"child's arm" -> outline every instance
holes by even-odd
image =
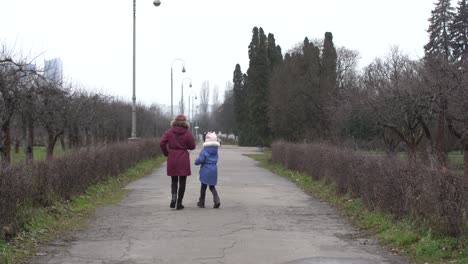
[[[206,157],[203,152],[203,150],[195,161],[195,165],[200,165],[205,163]]]

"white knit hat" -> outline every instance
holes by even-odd
[[[205,141],[206,142],[217,142],[217,136],[215,132],[209,132],[206,134]]]

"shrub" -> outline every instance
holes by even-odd
[[[118,143],[106,145],[100,145],[84,148],[69,152],[65,155],[51,161],[43,161],[30,164],[22,164],[0,167],[0,239],[7,239],[13,235],[26,219],[22,219],[22,216],[18,213],[23,205],[28,204],[35,206],[47,206],[58,200],[68,201],[72,196],[81,194],[91,185],[109,177],[114,177],[125,171],[139,162],[161,154],[158,139],[145,139],[140,141]]]
[[[296,144],[281,142],[277,142],[272,145],[272,160],[289,169],[301,171],[318,180],[335,183],[338,192],[347,193],[356,198],[360,198],[371,208],[389,212],[398,217],[410,216],[441,233],[453,235],[467,234],[468,192],[468,187],[464,182],[463,176],[449,171],[445,172],[428,168],[422,165],[409,166],[408,163],[396,157],[388,156],[378,156],[354,151],[350,149],[320,143],[304,144]]]

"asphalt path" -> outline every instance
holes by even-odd
[[[202,209],[196,207],[199,193],[198,167],[192,166],[192,175],[188,178],[183,210],[170,209],[170,178],[166,176],[165,164],[148,176],[129,184],[126,188],[132,190],[124,200],[116,205],[100,207],[87,227],[77,231],[71,237],[53,242],[39,251],[30,263],[37,264],[64,264],[124,264],[180,263],[284,264],[328,264],[341,263],[345,264],[372,263],[407,263],[404,259],[379,246],[378,242],[364,236],[331,206],[305,193],[289,180],[257,166],[257,162],[242,154],[255,152],[255,148],[243,148],[232,146],[221,146],[220,151],[218,191],[221,199],[221,207],[217,209],[212,208],[212,194],[207,190],[206,208]],[[200,150],[198,148],[190,153],[192,164]]]

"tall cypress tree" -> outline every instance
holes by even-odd
[[[272,72],[275,67],[281,63],[283,59],[282,57],[281,48],[279,45],[277,46],[275,41],[274,34],[270,33],[268,35],[267,45],[267,49],[268,57],[270,64],[270,72]]]
[[[244,84],[244,76],[242,72],[239,64],[236,64],[235,69],[233,75],[233,82],[234,104],[234,112],[235,118],[237,125],[237,131],[239,131],[239,145],[243,145],[245,138],[246,127],[248,122],[247,118],[246,105],[246,90]]]
[[[336,89],[336,80],[337,74],[336,70],[337,64],[337,53],[333,41],[333,36],[331,32],[326,32],[324,41],[323,46],[323,50],[321,64],[321,82],[322,88],[321,86],[322,91],[326,91],[331,94],[334,94]]]
[[[270,135],[268,127],[268,113],[269,89],[270,66],[267,49],[267,38],[262,28],[259,28],[257,36],[253,36],[252,43],[258,39],[258,43],[251,59],[250,64],[248,77],[249,83],[249,100],[250,124],[254,133],[253,144],[260,144],[265,145],[270,143]]]
[[[430,35],[429,42],[424,46],[426,57],[436,58],[441,57],[445,59],[445,60],[449,60],[451,55],[450,48],[451,44],[450,35],[450,24],[453,19],[454,15],[453,7],[451,7],[450,0],[439,0],[435,5],[435,9],[431,12],[431,16],[429,19],[430,24],[427,31]]]
[[[450,31],[451,47],[453,51],[453,58],[455,62],[463,66],[467,71],[468,63],[468,7],[467,0],[460,0],[458,3],[457,12],[450,26]]]
[[[321,87],[321,80],[320,49],[316,46],[306,37],[303,42],[302,52],[303,51],[302,63],[303,67],[302,80],[303,86],[299,88],[301,89],[300,96],[296,99],[301,105],[302,110],[305,114],[303,128],[307,134],[320,134],[323,123],[321,120],[325,120],[326,118],[323,108],[324,103],[328,101],[328,95],[329,91],[326,87],[324,92],[322,94]]]
[[[319,118],[320,129],[319,133],[323,138],[327,138],[331,136],[330,134],[331,130],[330,123],[331,118],[329,109],[331,105],[333,105],[333,100],[336,95],[337,61],[337,53],[333,41],[333,36],[331,32],[325,32],[325,38],[323,44],[323,48],[320,66],[320,84],[319,93],[321,102],[320,105],[320,120]]]
[[[255,66],[254,66],[258,58],[259,36],[259,30],[257,26],[252,29],[252,39],[249,45],[248,56],[249,54],[249,68],[247,69],[247,73],[243,75],[244,79],[245,98],[244,113],[246,116],[243,131],[246,132],[242,134],[239,139],[243,145],[256,145],[255,139],[256,131],[253,130],[253,124],[254,120],[252,118],[253,106],[255,102],[254,96],[256,93],[256,88],[257,70]]]
[[[258,52],[259,38],[259,31],[257,27],[254,27],[252,31],[252,38],[251,42],[249,46],[249,51],[248,49],[250,63],[249,64],[249,70],[252,63],[256,58],[257,50]]]

